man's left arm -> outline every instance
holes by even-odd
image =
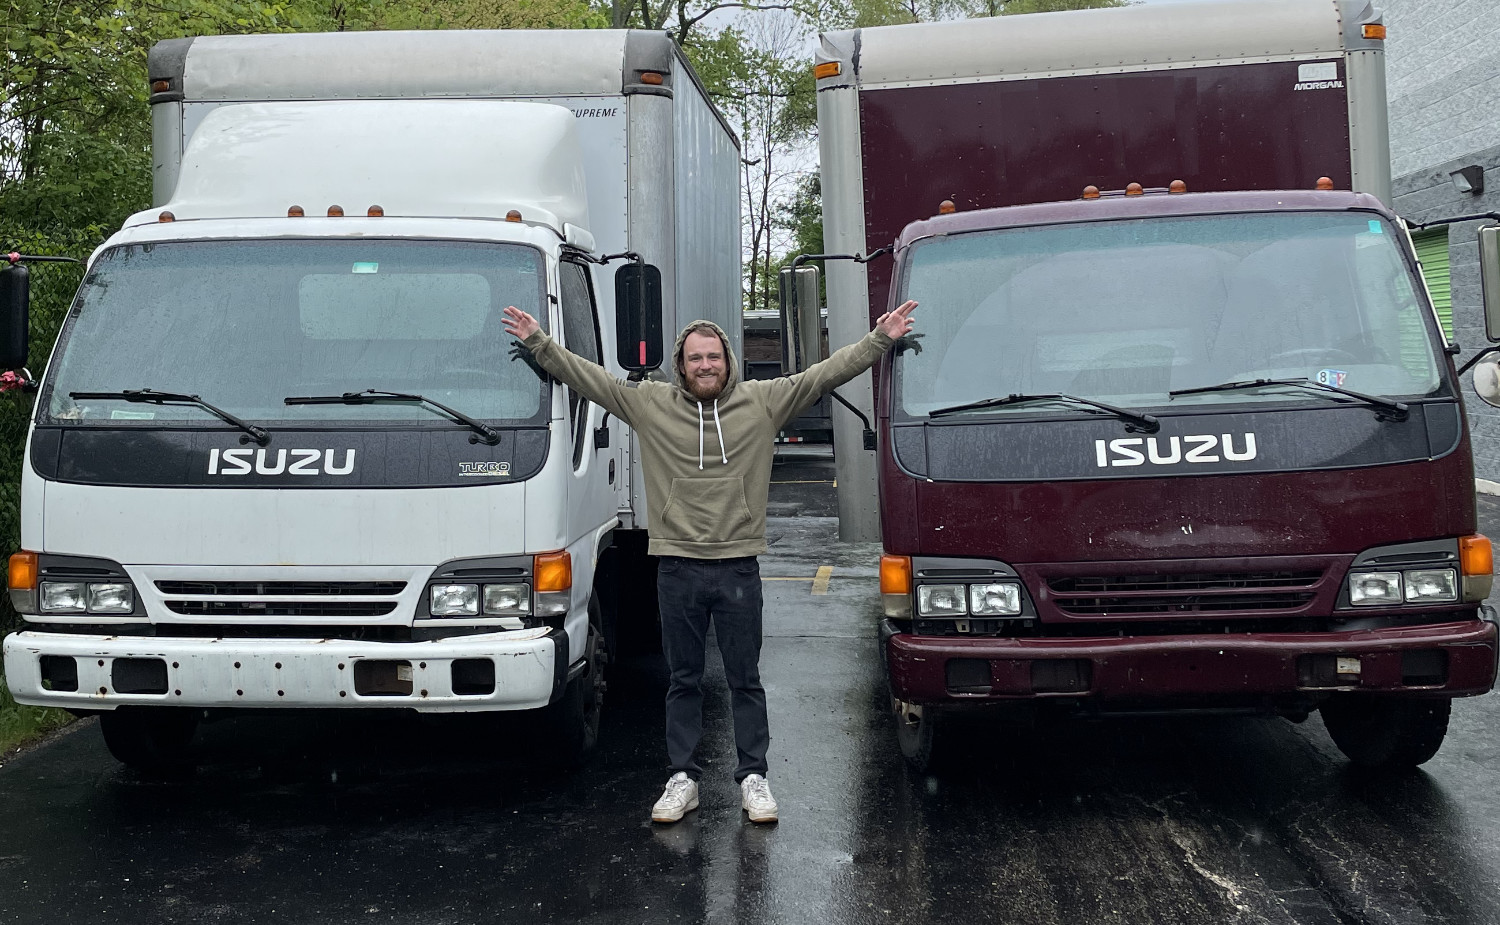
[[[765,382],[771,394],[771,410],[777,429],[810,406],[825,393],[851,380],[871,367],[898,339],[911,331],[913,323],[909,317],[918,303],[909,301],[894,311],[880,316],[873,330],[859,341],[841,348],[826,359],[795,375]]]

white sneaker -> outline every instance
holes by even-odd
[[[657,822],[675,822],[681,820],[686,812],[697,809],[699,804],[697,783],[684,772],[676,772],[667,783],[663,794],[652,807],[652,821]]]
[[[742,807],[748,814],[750,821],[757,823],[773,823],[778,821],[778,806],[770,790],[767,780],[762,775],[750,774],[741,782],[742,798]]]

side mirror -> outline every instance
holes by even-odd
[[[778,291],[780,307],[782,366],[784,374],[791,375],[802,371],[821,360],[821,315],[819,301],[819,270],[813,266],[802,266],[795,269],[788,267],[782,268],[778,275]]]
[[[1480,399],[1493,407],[1500,407],[1500,356],[1491,355],[1475,363],[1473,367],[1473,386]]]
[[[657,266],[641,263],[629,263],[620,267],[615,273],[615,293],[617,348],[617,360],[624,369],[636,372],[645,372],[659,368],[663,361],[663,303],[661,274]]]
[[[16,265],[0,272],[0,369],[9,370],[23,367],[27,364],[29,349],[29,272],[24,265]]]
[[[1479,229],[1478,235],[1483,305],[1487,338],[1491,341],[1500,341],[1500,226],[1493,225]]]

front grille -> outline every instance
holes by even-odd
[[[396,601],[259,601],[237,600],[166,600],[164,605],[174,613],[183,615],[216,617],[239,616],[351,617],[388,615],[397,607]]]
[[[1290,570],[1269,572],[1057,577],[1047,580],[1053,605],[1065,614],[1077,616],[1115,616],[1217,614],[1236,612],[1295,612],[1312,603],[1324,573],[1320,570]]]
[[[158,580],[154,584],[161,593],[170,595],[222,596],[393,596],[402,592],[408,584],[404,581],[202,581]]]

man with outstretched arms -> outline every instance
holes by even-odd
[[[666,701],[666,741],[672,776],[651,814],[656,822],[674,822],[698,806],[698,779],[702,769],[693,756],[702,732],[702,683],[708,627],[712,620],[730,688],[743,808],[753,822],[776,822],[779,810],[766,781],[769,736],[765,695],[757,669],[762,642],[762,593],[757,556],[765,551],[766,509],[776,433],[823,394],[866,371],[901,337],[911,332],[915,301],[880,317],[871,333],[801,373],[771,380],[739,381],[737,361],[721,328],[708,321],[693,321],[678,336],[673,354],[673,383],[621,380],[556,344],[530,315],[513,307],[505,309],[505,326],[549,373],[631,425],[641,445],[649,517],[649,552],[659,557],[658,586],[663,650],[671,676]]]

